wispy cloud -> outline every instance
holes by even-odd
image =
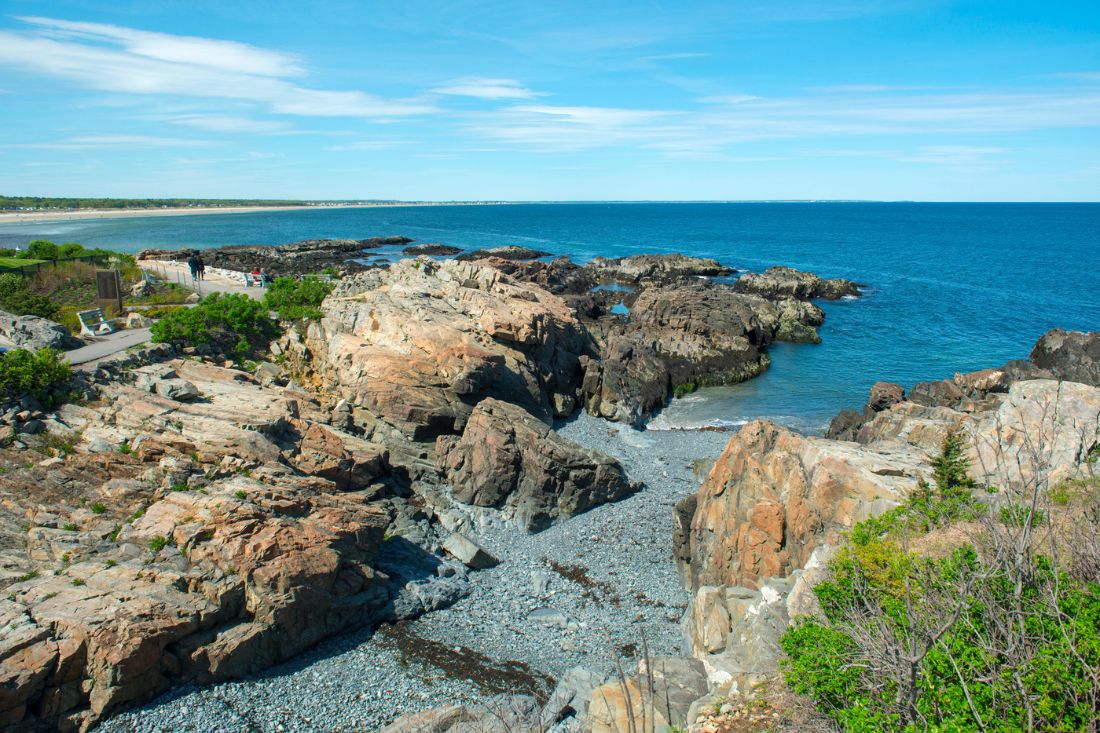
[[[547,94],[530,90],[514,79],[492,78],[463,78],[431,90],[438,94],[470,97],[489,100],[504,99],[532,99]]]
[[[425,102],[387,99],[360,91],[335,91],[307,88],[289,80],[304,74],[293,56],[233,42],[149,32],[93,23],[75,23],[36,17],[23,19],[36,29],[23,32],[0,31],[0,65],[60,78],[90,89],[112,92],[237,100],[259,104],[274,113],[307,116],[344,116],[382,119],[430,113],[435,109]]]
[[[196,129],[212,132],[250,134],[273,134],[291,131],[292,127],[285,122],[268,120],[259,120],[234,116],[222,115],[195,114],[166,118],[168,122]]]
[[[215,144],[213,141],[143,135],[105,134],[99,135],[76,136],[48,142],[7,144],[3,147],[19,148],[72,150],[106,148],[124,148],[129,149],[179,147],[203,147]]]
[[[385,139],[377,140],[362,140],[336,145],[324,147],[325,151],[357,151],[386,150],[396,148],[409,143],[403,140]]]
[[[33,16],[25,16],[18,19],[26,23],[39,27],[44,35],[55,38],[74,39],[103,43],[116,43],[132,55],[168,62],[235,70],[241,73],[275,77],[304,75],[305,71],[294,56],[237,42],[151,32],[105,24],[70,21]]]
[[[1100,91],[1079,90],[1008,92],[905,93],[885,95],[875,91],[781,97],[764,97],[740,94],[703,97],[699,109],[665,110],[543,105],[518,105],[467,116],[467,130],[502,144],[534,151],[560,151],[622,146],[659,150],[678,157],[728,154],[738,146],[755,141],[810,138],[825,136],[858,138],[865,143],[868,136],[919,135],[947,136],[1008,133],[1032,130],[1100,126]],[[918,157],[929,162],[961,161],[962,149],[930,145]]]

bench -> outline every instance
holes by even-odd
[[[93,336],[113,333],[116,329],[113,324],[114,319],[107,319],[104,314],[101,308],[91,309],[92,310],[80,311],[77,314],[81,327],[81,335]]]
[[[258,276],[251,273],[244,273],[245,286],[250,287],[254,286],[263,287],[262,279]]]

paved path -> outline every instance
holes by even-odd
[[[91,363],[125,350],[130,347],[146,343],[150,338],[150,328],[138,328],[117,331],[113,333],[95,337],[94,341],[82,347],[65,352],[64,356],[73,365],[83,365]]]
[[[186,263],[155,260],[142,260],[137,263],[141,268],[166,282],[176,282],[196,289],[202,296],[212,292],[229,293],[242,293],[256,299],[262,298],[264,291],[261,287],[246,287],[243,283],[207,269],[206,277],[198,283],[193,282]]]

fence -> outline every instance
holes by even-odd
[[[0,274],[18,274],[25,278],[30,277],[44,268],[68,264],[82,261],[102,265],[110,264],[112,260],[118,261],[116,257],[108,254],[95,254],[91,255],[85,255],[69,258],[45,260],[38,263],[11,267],[0,267]]]

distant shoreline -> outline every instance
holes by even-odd
[[[335,204],[331,205],[265,206],[219,207],[190,207],[147,209],[99,209],[32,211],[0,211],[0,224],[29,223],[51,221],[68,221],[119,218],[133,218],[214,214],[239,214],[272,211],[344,209],[460,205],[500,205],[508,202],[397,202],[392,203]]]

